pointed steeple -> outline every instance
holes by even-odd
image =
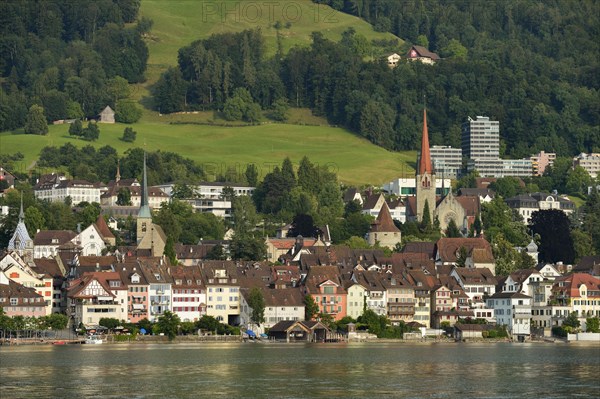
[[[147,176],[146,158],[146,154],[144,151],[143,175],[140,210],[137,218],[151,218],[151,215],[148,200]]]
[[[115,178],[115,182],[117,183],[119,182],[121,178],[120,171],[120,160],[118,160],[116,174]]]
[[[427,121],[426,108],[424,109],[423,128],[420,159],[419,164],[418,171],[417,171],[420,176],[426,173],[432,174],[433,170],[431,162],[429,142],[428,133]]]
[[[23,192],[21,192],[20,212],[19,213],[19,222],[23,222],[24,221],[24,217],[23,200]]]

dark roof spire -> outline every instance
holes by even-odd
[[[23,200],[23,193],[21,190],[20,212],[19,215],[19,222],[23,222],[24,218]]]
[[[151,215],[148,200],[147,174],[146,159],[146,152],[144,152],[143,171],[141,202],[140,210],[138,216],[142,218],[151,218]]]

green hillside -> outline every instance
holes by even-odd
[[[142,0],[139,16],[153,19],[153,27],[146,40],[150,52],[145,82],[132,86],[134,98],[145,105],[141,122],[131,125],[138,134],[136,143],[130,144],[119,140],[126,125],[101,125],[100,140],[90,144],[96,147],[107,145],[114,147],[121,153],[132,147],[142,147],[145,142],[149,151],[159,150],[175,152],[201,163],[218,165],[222,168],[238,163],[242,165],[252,162],[267,170],[270,163],[280,163],[288,155],[296,164],[305,154],[315,163],[333,165],[341,181],[348,184],[381,184],[395,177],[413,173],[410,166],[416,158],[414,152],[394,153],[374,145],[344,129],[328,127],[325,118],[314,116],[308,109],[290,109],[289,124],[273,124],[245,127],[221,127],[201,125],[169,125],[173,122],[211,123],[215,118],[212,111],[183,114],[161,115],[148,107],[152,102],[148,89],[168,66],[177,64],[177,53],[180,48],[212,34],[260,27],[265,38],[268,57],[277,51],[277,30],[273,27],[278,20],[282,23],[279,30],[284,51],[296,45],[310,45],[312,32],[319,31],[326,37],[337,41],[347,28],[351,27],[368,39],[398,39],[390,33],[376,33],[368,23],[356,17],[336,11],[325,5],[317,5],[309,0],[284,0],[270,6],[268,2],[230,1]],[[14,153],[18,151],[24,154],[23,171],[33,166],[42,148],[49,145],[58,146],[68,143],[81,147],[90,143],[69,137],[66,125],[51,126],[48,136],[32,136],[21,134],[22,130],[0,133],[0,153]]]
[[[100,125],[101,131],[99,141],[90,144],[96,147],[110,145],[122,153],[129,148],[146,146],[149,151],[157,150],[175,152],[206,166],[209,173],[223,172],[231,165],[243,167],[248,163],[255,163],[265,174],[275,163],[280,164],[285,157],[290,157],[295,164],[306,154],[314,164],[329,164],[338,174],[340,181],[346,184],[381,184],[401,175],[409,175],[413,173],[407,163],[413,164],[416,157],[415,152],[393,153],[372,144],[340,128],[281,124],[241,127],[222,127],[195,125],[171,125],[155,122],[142,122],[133,126],[138,133],[136,143],[126,143],[120,140],[126,124]],[[68,143],[81,147],[91,143],[68,136],[68,125],[54,125],[47,136],[0,133],[0,152],[22,152],[25,156],[23,170],[32,165],[42,148],[49,145],[58,146]]]

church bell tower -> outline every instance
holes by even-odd
[[[436,181],[431,160],[428,133],[426,109],[424,109],[423,126],[421,150],[416,173],[416,203],[417,219],[419,222],[423,220],[423,214],[426,201],[428,204],[430,216],[430,220],[433,221],[433,217],[436,206]]]

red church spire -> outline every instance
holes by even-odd
[[[425,173],[433,174],[433,170],[431,162],[427,123],[426,109],[424,109],[423,129],[421,149],[421,153],[419,165],[418,170],[418,174],[422,175]]]

